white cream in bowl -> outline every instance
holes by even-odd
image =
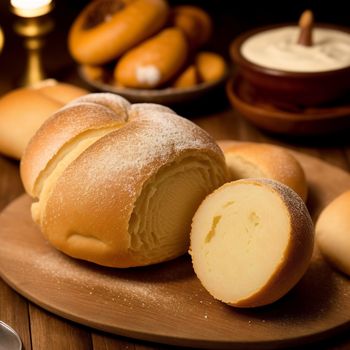
[[[267,30],[254,35],[245,40],[241,47],[241,53],[246,60],[263,67],[292,72],[321,72],[340,69],[350,66],[350,34],[339,30],[324,28],[313,28],[313,46],[304,46],[297,43],[300,29],[296,26],[288,26]]]

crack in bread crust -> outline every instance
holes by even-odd
[[[32,204],[32,217],[40,227],[45,237],[57,248],[71,256],[112,267],[124,267],[146,265],[170,259],[183,254],[188,248],[191,217],[200,201],[211,191],[226,181],[228,177],[226,165],[222,151],[207,133],[190,121],[177,115],[167,107],[151,104],[130,104],[120,96],[102,93],[87,95],[67,105],[43,125],[28,147],[22,163],[21,174],[28,193],[40,199]],[[173,216],[173,221],[167,221],[168,216]],[[44,156],[39,152],[45,148]],[[138,241],[137,235],[143,236]],[[144,204],[150,206],[143,209]],[[54,139],[58,134],[59,140]]]

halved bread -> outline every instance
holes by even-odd
[[[272,303],[287,293],[300,279],[308,268],[313,250],[314,235],[312,221],[304,203],[298,195],[288,187],[278,182],[267,179],[245,179],[225,184],[211,194],[202,202],[193,219],[191,235],[191,243],[190,252],[195,272],[203,285],[213,297],[236,307],[252,307],[261,306]]]

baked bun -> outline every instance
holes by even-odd
[[[146,265],[172,259],[184,253],[188,248],[191,219],[198,206],[205,196],[227,180],[227,169],[221,150],[206,132],[188,120],[180,117],[166,107],[150,104],[130,104],[123,98],[113,94],[103,93],[88,95],[75,101],[54,114],[39,130],[28,145],[21,163],[21,175],[26,191],[37,200],[32,204],[32,216],[46,237],[56,248],[73,257],[112,267],[124,267]]]
[[[188,57],[188,45],[185,37],[181,30],[174,28],[167,28],[128,52],[120,59],[115,68],[114,75],[116,82],[124,86],[134,88],[153,88],[161,86],[175,76],[181,69]]]
[[[167,3],[163,0],[95,0],[90,3],[81,13],[74,22],[69,33],[68,40],[69,49],[74,59],[79,62],[84,64],[97,65],[106,63],[120,56],[128,50],[142,41],[159,31],[167,21],[169,11]]]
[[[104,66],[103,66],[82,65],[81,65],[80,69],[84,77],[87,77],[87,79],[95,81],[102,81],[108,76],[107,74]]]
[[[219,80],[223,78],[227,72],[226,64],[223,58],[219,55],[215,53],[209,52],[203,52],[198,53],[195,58],[195,62],[200,82],[210,82]]]
[[[274,179],[290,187],[306,202],[308,189],[305,174],[301,165],[291,153],[280,147],[268,144],[247,142],[238,143],[234,141],[224,140],[218,142],[225,154],[226,162],[230,172],[231,180],[235,180],[245,178],[258,178],[260,177]]]
[[[349,276],[350,276],[350,191],[348,191],[335,198],[321,213],[316,224],[316,240],[321,252],[328,262],[336,268]]]
[[[255,307],[270,304],[285,295],[300,279],[306,271],[309,265],[313,250],[314,235],[312,221],[304,203],[298,195],[288,187],[278,182],[268,179],[245,179],[225,184],[209,195],[202,203],[194,216],[192,226],[190,252],[195,272],[202,284],[213,297],[233,306],[240,307]]]
[[[213,82],[219,80],[223,78],[227,72],[226,64],[223,58],[219,55],[214,53],[208,52],[199,52],[195,57],[193,63],[186,68],[175,80],[172,85],[173,87],[180,88],[185,88],[194,86],[201,83],[206,83]]]
[[[28,88],[22,88],[11,91],[0,98],[0,152],[13,158],[20,159],[28,142],[46,119],[65,104],[74,99],[87,93],[87,91],[69,84],[59,83],[54,80],[47,80]]]
[[[205,11],[198,7],[190,5],[181,5],[173,8],[171,14],[171,25],[179,28],[183,31],[187,38],[189,42],[192,49],[195,50],[207,43],[210,38],[212,34],[212,29],[213,25],[210,17]]]
[[[189,66],[177,77],[178,78],[174,81],[173,86],[177,88],[185,88],[194,86],[199,83],[198,78],[197,70],[194,64]]]

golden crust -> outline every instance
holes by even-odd
[[[188,39],[193,50],[201,46],[208,42],[212,34],[212,29],[213,25],[210,17],[205,11],[198,7],[189,5],[181,5],[173,8],[172,13],[171,24],[179,28],[184,32]]]
[[[0,100],[0,152],[17,159],[21,158],[25,148],[31,138],[46,119],[65,104],[73,99],[86,94],[86,90],[67,84],[54,82],[50,80],[30,88],[22,88],[14,90],[4,95]]]
[[[306,202],[308,189],[305,173],[302,167],[292,154],[285,149],[271,144],[247,142],[238,142],[227,140],[223,140],[218,142],[225,155],[228,166],[234,172],[235,165],[233,161],[234,158],[239,159],[247,163],[248,166],[252,166],[263,174],[263,177],[270,178],[280,182],[290,187]],[[232,180],[236,180],[238,178],[232,178]]]
[[[223,58],[218,54],[212,52],[202,51],[197,54],[195,58],[195,63],[196,67],[200,81],[205,82],[210,82],[219,80],[223,78],[227,72],[226,64]]]
[[[299,281],[306,271],[309,266],[314,246],[314,230],[313,223],[306,206],[299,196],[288,187],[274,180],[257,178],[239,180],[225,184],[216,190],[205,199],[199,208],[197,212],[198,213],[205,202],[210,201],[214,194],[225,190],[225,188],[242,184],[252,184],[256,186],[262,186],[277,194],[282,202],[289,216],[289,238],[288,243],[283,254],[283,258],[269,279],[261,289],[255,292],[250,296],[239,301],[225,302],[232,306],[243,308],[263,306],[274,302],[284,295]],[[196,271],[202,271],[200,264],[202,262],[195,257],[196,252],[193,248],[195,240],[193,229],[191,235],[191,244],[190,253],[192,257],[192,262],[197,276],[201,281],[201,276]],[[200,226],[199,217],[196,213],[193,219],[192,228]],[[207,291],[215,298],[218,298],[208,285]],[[215,208],[214,202],[212,207]]]
[[[97,129],[109,126],[118,125],[126,121],[127,117],[125,111],[120,107],[117,114],[112,109],[100,104],[89,102],[90,98],[84,96],[72,102],[72,105],[60,110],[47,120],[37,132],[35,136],[29,143],[24,153],[20,168],[22,181],[27,192],[33,196],[37,196],[34,190],[35,183],[39,175],[43,171],[50,161],[67,142],[88,130]],[[90,101],[96,101],[93,93]]]
[[[348,190],[337,197],[328,204],[322,211],[316,223],[316,240],[322,254],[331,265],[349,276],[350,276],[350,258],[349,254],[350,248],[350,191]]]
[[[58,180],[52,193],[47,203],[42,225],[44,231],[49,231],[57,246],[71,255],[80,258],[85,257],[89,254],[78,246],[67,245],[68,237],[74,232],[97,237],[106,243],[98,256],[94,251],[93,258],[94,262],[109,266],[131,266],[140,264],[138,256],[128,252],[130,242],[128,228],[130,218],[135,204],[146,181],[157,173],[161,167],[171,163],[177,158],[190,151],[186,148],[178,152],[171,146],[162,157],[155,152],[144,164],[135,164],[138,156],[136,147],[134,152],[130,152],[130,148],[133,148],[130,142],[131,137],[135,144],[142,143],[143,134],[151,127],[160,133],[165,132],[156,121],[150,121],[145,118],[140,118],[109,134],[98,141],[88,149],[75,161],[69,166],[62,177]],[[192,153],[196,155],[199,151],[193,149]],[[86,220],[86,213],[89,213],[89,220]],[[94,166],[90,165],[93,158]]]
[[[221,150],[207,133],[188,120],[178,116],[167,107],[150,104],[127,105],[119,96],[107,94],[92,94],[71,103],[53,116],[41,128],[28,147],[22,162],[22,177],[26,188],[31,195],[40,175],[51,161],[70,139],[78,137],[83,142],[85,138],[84,132],[90,128],[108,127],[119,118],[120,127],[109,130],[83,149],[64,166],[63,170],[56,170],[67,160],[68,154],[59,163],[43,181],[44,185],[38,203],[33,204],[33,214],[44,234],[55,247],[72,256],[104,265],[121,267],[143,265],[158,262],[151,259],[146,259],[130,247],[129,223],[136,203],[145,185],[162,168],[170,167],[172,163],[186,157],[197,158],[204,157],[216,174],[219,185],[227,179],[226,167]],[[80,145],[74,145],[73,153]]]
[[[73,57],[80,63],[95,65],[103,64],[117,58],[131,48],[158,31],[166,22],[169,10],[168,6],[164,0],[133,0],[125,3],[125,6],[111,15],[105,20],[91,28],[84,28],[88,15],[96,9],[98,11],[98,3],[93,2],[86,7],[77,18],[73,24],[69,33],[68,42],[70,51]]]
[[[169,81],[180,71],[188,57],[188,45],[185,37],[180,29],[174,27],[165,29],[153,37],[142,43],[128,52],[120,58],[115,68],[114,73],[115,80],[123,86],[134,88],[153,88],[158,87]]]
[[[172,86],[176,87],[177,88],[185,88],[195,86],[199,81],[196,67],[192,64],[193,65],[188,66],[177,78],[173,84]]]
[[[310,264],[314,246],[314,229],[312,220],[304,203],[296,194],[287,187],[273,180],[267,179],[246,179],[241,181],[250,182],[268,187],[279,195],[285,206],[290,217],[290,237],[288,245],[285,251],[283,259],[265,286],[259,292],[244,300],[239,301],[238,303],[233,305],[237,307],[254,307],[271,304],[286,294],[289,290],[295,286],[305,273]]]

